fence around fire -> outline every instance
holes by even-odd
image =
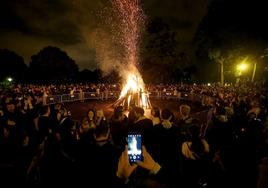
[[[43,97],[43,104],[67,103],[71,102],[80,101],[82,102],[90,100],[103,100],[101,101],[110,100],[115,100],[119,98],[120,93],[115,91],[111,91],[107,92],[83,92],[71,94],[54,95],[46,96],[48,97]],[[182,100],[187,101],[199,102],[203,105],[206,105],[210,103],[211,99],[213,99],[213,97],[202,94],[198,94],[189,92],[175,92],[171,90],[169,91],[154,92],[149,92],[149,98],[157,100],[174,100],[178,101]]]
[[[46,104],[65,103],[74,102],[78,101],[83,102],[91,100],[98,100],[102,101],[111,100],[115,100],[119,98],[120,93],[118,92],[111,91],[107,92],[108,91],[104,92],[85,92],[70,94],[54,95],[43,98],[43,103]],[[188,92],[177,92],[177,93],[171,90],[170,91],[152,92],[149,93],[149,98],[156,100],[165,100],[184,101],[188,101],[197,102],[204,106],[206,106],[210,103],[213,98],[213,97],[207,95]],[[206,123],[207,119],[207,114],[208,110],[202,110],[204,111],[197,112],[191,115],[194,117],[200,120],[201,125],[202,127],[207,124]],[[78,123],[79,121],[75,122]]]

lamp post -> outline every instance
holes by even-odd
[[[242,63],[238,65],[237,64],[238,77],[237,82],[241,81],[240,80],[241,75],[242,77],[242,72],[246,70],[248,66],[246,65],[248,64]]]
[[[251,82],[254,82],[255,77],[256,73],[257,63],[257,61],[256,61],[253,66],[253,70],[252,75]],[[268,55],[263,55],[259,57],[259,59],[263,59],[263,58],[268,56]]]
[[[254,62],[253,69],[251,82],[254,82],[255,74],[256,74],[256,70],[257,62]]]
[[[8,77],[7,80],[8,82],[12,82],[14,80],[10,77]]]
[[[224,86],[224,67],[223,62],[220,62],[221,70],[221,86]]]

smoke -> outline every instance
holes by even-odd
[[[64,50],[76,61],[80,68],[88,68],[93,69],[97,67],[101,68],[105,73],[109,73],[113,69],[119,70],[127,64],[127,60],[121,57],[126,52],[122,46],[122,41],[118,41],[118,35],[122,34],[118,28],[118,20],[112,16],[114,13],[111,9],[112,5],[111,0],[40,0],[36,1],[28,0],[21,1],[17,0],[10,1],[4,0],[0,9],[0,15],[4,22],[0,24],[0,48],[7,48],[15,51],[29,62],[31,55],[35,54],[41,49],[47,45],[51,45],[59,47]],[[175,19],[178,26],[177,18],[183,18],[197,26],[204,13],[205,8],[208,0],[195,0],[194,5],[185,10],[183,3],[189,0],[172,1],[150,0],[143,2],[145,7],[154,16],[169,16]],[[189,32],[188,28],[180,30],[181,39],[189,38]],[[190,14],[189,20],[189,12],[202,12],[198,14]],[[195,31],[195,27],[191,27],[190,31]],[[134,30],[130,27],[130,32]],[[172,6],[175,2],[176,6]]]
[[[120,73],[122,68],[123,68],[122,63],[123,63],[122,58],[123,53],[122,48],[118,42],[118,35],[120,35],[118,31],[117,21],[113,11],[111,8],[110,0],[104,0],[97,3],[91,3],[85,0],[76,0],[73,7],[70,9],[73,10],[68,12],[70,17],[72,18],[72,22],[76,24],[79,31],[80,36],[87,47],[95,51],[95,62],[97,63],[96,67],[101,69],[104,75],[108,75],[111,71],[115,70]]]
[[[90,42],[87,43],[92,44],[94,48],[96,53],[96,58],[98,65],[98,66],[102,71],[105,74],[109,74],[112,70],[116,70],[121,69],[122,65],[122,61],[119,54],[118,50],[114,44],[113,46],[113,42],[110,35],[103,30],[100,30],[96,29],[95,31],[91,33]]]
[[[134,11],[132,6],[124,8],[127,8],[120,11],[125,11],[123,14],[114,7],[116,0],[109,0],[105,1],[97,6],[95,10],[88,13],[87,5],[83,5],[84,1],[80,0],[79,4],[74,11],[72,16],[74,23],[78,23],[80,34],[85,42],[89,48],[94,49],[97,67],[101,69],[104,75],[108,74],[114,70],[118,73],[120,77],[126,78],[129,72],[135,72],[139,75],[139,72],[135,66],[136,62],[138,58],[137,49],[137,44],[139,36],[137,25],[139,20],[134,16],[140,17],[139,12],[135,12],[135,14],[128,13],[128,11]],[[94,22],[88,24],[88,20],[94,20]],[[84,17],[79,17],[75,17],[79,15],[84,15]],[[131,14],[130,18],[127,14]],[[132,7],[132,10],[127,10]],[[132,3],[125,1],[130,4]],[[130,23],[132,24],[125,24]]]
[[[109,74],[112,70],[116,70],[122,76],[123,68],[125,70],[129,60],[124,57],[127,52],[122,44],[123,42],[122,29],[119,24],[118,18],[112,6],[111,0],[100,0],[96,1],[80,0],[55,0],[57,1],[44,0],[34,1],[26,0],[24,1],[6,1],[7,6],[10,8],[10,13],[1,17],[15,17],[16,21],[12,27],[7,31],[1,32],[0,41],[0,47],[14,50],[25,58],[26,63],[30,62],[32,55],[38,53],[44,46],[56,46],[67,52],[69,56],[76,61],[80,69],[85,68],[100,68],[104,74]]]
[[[101,25],[99,21],[101,19],[98,12],[106,6],[106,0],[91,1],[83,0],[57,0],[53,1],[47,0],[42,0],[36,1],[26,0],[24,1],[6,1],[6,12],[1,12],[1,17],[7,19],[5,23],[9,23],[8,27],[4,28],[6,30],[0,30],[0,48],[7,48],[15,51],[24,57],[27,63],[29,62],[32,55],[37,53],[44,47],[49,45],[58,47],[67,52],[70,57],[74,59],[81,69],[85,68],[94,69],[98,66],[107,71],[108,71],[108,68],[100,63],[101,62],[107,61],[109,55],[105,55],[105,57],[101,57],[100,54],[107,54],[105,52],[108,46],[103,46],[105,43],[111,47],[110,43],[107,39],[102,38],[104,34],[101,35],[95,35],[98,33],[106,33],[105,26]],[[108,34],[105,34],[107,37],[108,38]]]

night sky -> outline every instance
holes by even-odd
[[[37,53],[44,47],[49,45],[58,47],[67,52],[69,56],[75,60],[81,70],[85,68],[92,69],[96,67],[95,49],[94,34],[99,29],[97,16],[105,6],[107,0],[18,0],[2,0],[0,8],[0,48],[6,48],[15,52],[24,57],[25,63],[28,64],[32,55]],[[144,0],[144,11],[148,19],[159,17],[163,18],[171,27],[177,31],[177,38],[181,45],[188,46],[191,42],[198,26],[200,22],[205,15],[207,11],[209,0]]]

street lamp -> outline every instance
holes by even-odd
[[[237,69],[238,73],[237,84],[240,80],[241,75],[242,77],[242,72],[246,70],[248,67],[248,65],[242,62],[241,64],[237,65]]]
[[[237,66],[238,72],[239,70],[242,74],[242,70],[243,71],[247,69],[247,64],[243,63],[242,63]]]
[[[8,77],[7,80],[8,82],[12,82],[14,80],[10,77]]]
[[[256,72],[257,62],[254,62],[252,75],[251,82],[254,82],[254,80]]]

